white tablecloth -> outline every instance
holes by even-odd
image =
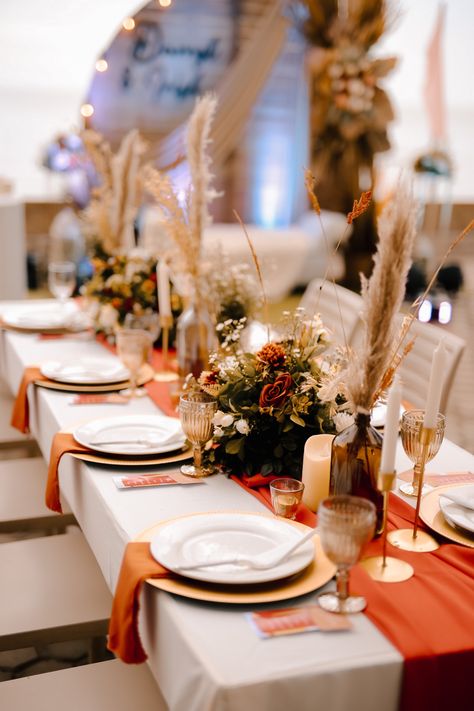
[[[247,606],[214,605],[185,599],[145,586],[141,610],[140,627],[150,666],[171,709],[178,711],[254,711],[287,711],[292,708],[302,711],[360,711],[396,711],[403,663],[400,655],[364,615],[352,616],[353,630],[334,634],[315,633],[265,640],[258,639],[243,615]],[[115,586],[125,544],[140,532],[158,521],[193,512],[229,509],[251,511],[264,510],[259,502],[231,481],[221,476],[210,477],[200,486],[118,491],[111,480],[117,469],[84,463],[66,455],[60,466],[61,489],[77,518],[111,589]],[[35,387],[31,389],[31,424],[44,455],[48,457],[52,436],[59,429],[102,416],[129,413],[132,405],[97,405],[72,406],[71,395]],[[40,341],[37,337],[3,332],[0,353],[6,378],[13,392],[17,389],[24,366],[43,362],[53,357],[87,355],[101,352],[97,342],[80,340]],[[430,467],[432,471],[472,468],[474,457],[447,441]],[[147,398],[133,402],[133,412],[156,412],[156,406]],[[399,471],[408,468],[409,462],[400,447],[397,462]],[[316,593],[296,602],[314,599]]]

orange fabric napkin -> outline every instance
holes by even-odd
[[[15,400],[11,418],[11,426],[19,430],[23,433],[29,433],[29,406],[27,394],[28,387],[32,382],[49,380],[41,373],[40,368],[33,366],[25,368],[22,380]]]
[[[147,657],[140,640],[138,629],[139,597],[143,582],[148,578],[157,578],[176,577],[171,572],[159,564],[150,554],[150,542],[132,542],[127,544],[115,592],[109,628],[108,648],[124,662],[137,664],[145,661]]]
[[[49,461],[45,500],[47,507],[56,512],[62,513],[62,509],[60,499],[60,495],[58,475],[58,470],[60,459],[64,454],[71,453],[90,452],[91,450],[77,442],[71,433],[58,432],[54,437],[52,442]]]

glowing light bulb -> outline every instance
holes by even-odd
[[[105,58],[101,58],[96,61],[95,67],[97,71],[102,73],[108,70],[108,63],[106,59]]]
[[[450,302],[446,301],[442,301],[439,306],[438,321],[442,324],[446,324],[451,321],[452,313],[452,307]]]
[[[173,0],[158,0],[158,3],[161,7],[165,8],[170,6],[172,1]]]
[[[80,111],[81,115],[86,118],[88,118],[92,116],[94,112],[94,108],[91,104],[87,103],[86,103],[81,106]]]
[[[426,323],[431,320],[432,312],[432,305],[430,301],[425,299],[421,305],[418,313],[418,317],[419,321]]]
[[[134,29],[136,24],[134,19],[132,17],[129,17],[125,18],[122,24],[123,28],[128,31],[130,31]]]

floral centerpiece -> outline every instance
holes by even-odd
[[[333,432],[346,425],[343,398],[331,386],[332,375],[340,368],[338,355],[328,355],[329,337],[318,315],[307,321],[303,310],[299,309],[293,317],[286,313],[287,321],[284,334],[278,342],[269,342],[256,353],[242,352],[236,344],[234,353],[227,352],[216,354],[211,358],[211,370],[202,372],[197,386],[217,399],[218,410],[215,416],[213,436],[206,450],[207,461],[225,471],[237,474],[283,474],[300,479],[304,444],[309,436],[323,432]]]

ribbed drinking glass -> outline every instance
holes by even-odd
[[[372,502],[364,498],[342,495],[328,498],[322,501],[318,509],[318,530],[323,550],[327,557],[337,566],[336,579],[336,591],[321,594],[318,598],[319,605],[324,609],[330,612],[341,613],[353,613],[362,611],[366,606],[366,599],[360,596],[350,596],[349,591],[349,570],[358,560],[364,547],[372,538],[375,532],[376,514],[376,508]]]
[[[211,438],[213,431],[213,418],[217,408],[217,401],[213,398],[205,393],[201,392],[189,392],[183,394],[180,398],[179,406],[178,410],[183,431],[193,446],[193,465],[182,465],[181,472],[187,476],[198,477],[206,476],[213,472],[202,466],[202,450],[205,443]]]

